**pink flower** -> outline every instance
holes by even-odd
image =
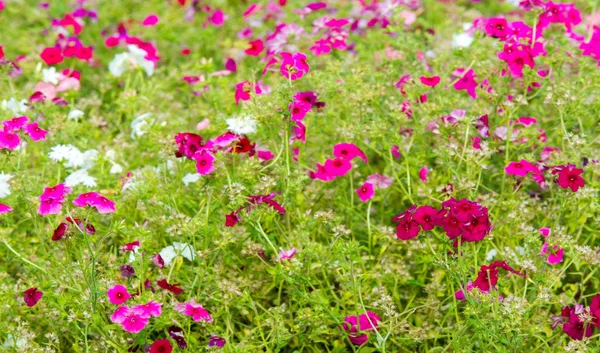
[[[401,154],[399,146],[394,145],[394,146],[391,147],[391,152],[394,157],[394,158],[398,159],[401,158]]]
[[[352,143],[341,143],[334,146],[333,155],[336,157],[350,161],[356,157],[362,158],[365,163],[368,163],[368,159],[362,150]]]
[[[551,234],[551,229],[549,228],[540,228],[539,231],[542,236],[547,237]]]
[[[116,212],[115,203],[103,196],[96,192],[90,192],[81,194],[74,200],[73,199],[73,204],[78,207],[84,207],[88,206],[95,207],[99,213],[104,214]]]
[[[427,166],[423,166],[419,173],[420,180],[421,179],[425,184],[427,181],[427,176],[429,172],[429,168],[428,170]]]
[[[3,214],[12,212],[14,210],[9,206],[4,204],[0,204],[0,214]]]
[[[43,216],[59,214],[62,209],[62,204],[65,200],[61,198],[57,198],[49,197],[41,201],[38,209],[38,213]]]
[[[23,296],[24,301],[28,307],[32,307],[36,305],[42,297],[43,296],[43,292],[39,291],[35,286],[24,291]]]
[[[385,189],[386,188],[387,188],[392,185],[393,179],[390,177],[385,176],[378,174],[373,174],[369,176],[368,176],[366,180],[366,182],[371,184],[376,187]]]
[[[368,182],[365,182],[360,188],[356,190],[356,192],[359,196],[361,202],[365,202],[373,198],[374,194],[374,185]]]
[[[153,14],[149,15],[143,20],[142,25],[145,26],[150,26],[148,27],[154,26],[158,24],[160,20],[158,16],[156,14]]]
[[[110,302],[115,305],[119,305],[127,301],[131,296],[128,292],[126,287],[123,285],[115,285],[107,291],[107,294]]]
[[[20,140],[19,135],[12,133],[8,132],[0,131],[0,149],[2,149],[15,150],[20,144]]]
[[[485,30],[486,34],[492,37],[502,39],[506,38],[510,33],[508,24],[505,18],[489,18],[485,24]]]
[[[422,84],[430,87],[434,87],[438,85],[440,81],[440,77],[439,76],[435,76],[429,77],[422,76],[421,75],[420,80]]]
[[[206,175],[211,174],[214,170],[214,164],[215,158],[209,151],[202,150],[195,153],[193,159],[196,160],[196,166],[197,172],[201,175]]]
[[[547,260],[548,264],[554,265],[562,262],[563,260],[564,252],[564,248],[560,248],[556,245],[554,245],[551,249],[548,242],[545,242],[542,247],[541,250],[540,256],[547,256]]]
[[[397,223],[396,230],[396,236],[402,240],[406,240],[417,237],[421,229],[418,223],[414,220],[413,215],[414,210],[416,209],[416,204],[406,211],[398,216],[394,217],[393,221]]]
[[[343,176],[351,170],[352,166],[349,160],[338,158],[332,159],[334,160],[329,159],[325,162],[324,169],[325,173],[334,177]]]
[[[196,322],[204,320],[208,323],[212,323],[213,319],[207,310],[203,308],[203,306],[199,304],[192,299],[187,303],[177,303],[175,306],[175,310],[187,316],[190,316]]]
[[[236,89],[235,96],[236,104],[238,104],[240,100],[243,101],[247,101],[251,99],[250,93],[253,91],[257,94],[261,94],[262,91],[259,85],[256,85],[248,81],[244,81],[236,84]]]
[[[474,99],[476,98],[476,94],[475,90],[478,84],[475,80],[474,70],[470,69],[465,74],[463,69],[457,69],[456,72],[461,76],[459,80],[453,85],[456,90],[464,90]]]
[[[424,205],[417,208],[413,216],[414,220],[421,226],[424,231],[428,231],[433,229],[436,225],[437,221],[437,217],[439,212],[438,210],[428,205]]]
[[[299,53],[291,54],[287,52],[282,52],[281,55],[282,59],[280,67],[280,71],[283,76],[288,79],[292,80],[296,80],[300,78],[309,72],[310,67],[306,61],[306,57],[303,53]]]
[[[293,248],[289,250],[285,250],[281,249],[279,254],[278,255],[277,261],[287,260],[292,259],[295,255],[297,251],[296,248]]]
[[[162,303],[158,303],[153,301],[151,301],[146,304],[133,306],[132,309],[133,313],[142,317],[150,318],[151,317],[158,317],[160,316],[162,312],[161,307],[162,307]]]
[[[52,47],[48,48],[45,48],[40,55],[41,59],[49,65],[53,65],[62,62],[64,58],[62,52],[60,48]]]
[[[134,313],[128,306],[124,306],[117,308],[111,317],[112,322],[120,324],[125,331],[132,333],[138,333],[146,327],[148,323],[148,318],[139,315]]]

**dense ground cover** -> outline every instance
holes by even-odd
[[[598,193],[600,166],[600,28],[600,11],[595,0],[559,3],[537,0],[511,1],[355,0],[309,1],[291,0],[56,1],[0,0],[0,306],[0,348],[7,352],[284,352],[600,352],[600,211]]]

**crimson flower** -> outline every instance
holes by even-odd
[[[38,301],[42,298],[43,294],[42,292],[37,289],[37,287],[33,287],[24,291],[23,295],[24,301],[28,307],[32,307],[36,305]]]

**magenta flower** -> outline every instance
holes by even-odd
[[[440,77],[438,76],[427,77],[425,76],[421,76],[420,79],[421,83],[426,86],[433,87],[437,86],[438,85],[440,81]]]
[[[362,314],[357,316],[346,316],[344,324],[341,325],[348,333],[348,337],[353,344],[358,346],[362,345],[368,341],[368,337],[365,332],[376,330],[381,319],[376,313],[368,311],[366,314]]]
[[[81,194],[74,200],[73,199],[73,204],[78,207],[84,207],[88,206],[95,207],[99,213],[104,214],[116,212],[115,203],[103,196],[96,192],[90,192]]]
[[[396,230],[396,237],[402,240],[406,240],[417,237],[421,229],[419,225],[413,217],[413,213],[416,209],[416,205],[414,205],[403,213],[393,218],[393,221],[397,223]]]
[[[478,84],[475,80],[474,70],[470,69],[465,74],[463,69],[457,69],[456,72],[460,75],[460,79],[454,83],[454,88],[457,90],[464,90],[474,99],[476,98],[476,94],[475,90]]]
[[[2,149],[15,150],[20,144],[20,140],[19,135],[9,132],[0,131],[0,149]]]
[[[485,30],[486,34],[492,37],[502,39],[506,38],[510,33],[508,24],[505,18],[488,18],[485,24]]]
[[[519,162],[510,162],[505,168],[505,172],[510,175],[514,175],[522,177],[525,177],[528,173],[532,173],[538,171],[538,168],[533,165],[529,162],[523,159]]]
[[[306,61],[306,57],[303,53],[299,53],[291,54],[287,52],[282,52],[281,55],[282,59],[280,67],[280,71],[283,76],[287,79],[296,80],[300,78],[309,72],[310,67]]]
[[[5,132],[13,132],[22,129],[29,120],[29,118],[25,116],[20,116],[22,117],[16,117],[2,122],[4,129]]]
[[[120,324],[125,331],[132,333],[138,333],[146,327],[148,323],[148,318],[139,315],[134,313],[128,306],[124,306],[117,308],[111,317],[112,322]]]
[[[502,269],[508,272],[522,277],[525,278],[525,274],[518,271],[509,266],[505,261],[496,261],[488,265],[482,265],[474,282],[468,284],[466,287],[467,292],[477,287],[482,293],[486,294],[490,292],[490,290],[494,289],[499,279],[499,270]],[[465,292],[461,289],[455,293],[455,297],[459,300],[465,300]]]
[[[149,353],[171,353],[173,349],[172,345],[168,339],[160,339],[162,340],[157,340],[153,342],[151,346],[150,345]]]
[[[24,301],[28,307],[32,307],[36,305],[42,297],[43,293],[36,288],[38,287],[33,287],[24,291],[23,296]]]
[[[540,228],[539,231],[542,236],[547,237],[551,234],[551,229],[549,228]]]
[[[203,306],[199,304],[192,299],[187,303],[177,303],[175,306],[175,310],[187,316],[190,316],[196,322],[204,320],[208,323],[212,323],[213,319],[207,310],[203,308]]]
[[[158,24],[160,20],[158,16],[156,14],[152,14],[150,15],[149,15],[143,20],[142,25],[145,26],[151,27],[156,25]]]
[[[556,181],[559,186],[564,189],[569,188],[575,193],[580,187],[584,187],[585,183],[584,179],[579,175],[583,174],[583,170],[578,168],[574,164],[569,164],[565,166],[555,166],[553,170],[552,169],[552,174],[558,174],[558,178]]]
[[[107,295],[109,299],[110,303],[114,304],[115,305],[119,305],[126,302],[127,300],[131,298],[131,296],[128,292],[126,287],[123,285],[115,285],[107,291]]]
[[[247,44],[249,45],[247,49],[245,51],[246,54],[250,56],[259,56],[264,49],[264,44],[262,40],[258,39],[256,40],[251,41]]]
[[[425,183],[427,182],[427,176],[429,172],[429,168],[428,170],[427,166],[424,166],[419,172],[419,176],[421,180]]]
[[[291,120],[297,122],[303,120],[306,115],[310,110],[311,106],[303,101],[296,100],[290,104],[289,109],[291,113]]]
[[[351,160],[357,157],[361,158],[365,163],[369,163],[367,157],[363,151],[353,143],[341,143],[334,146],[333,153],[334,156],[343,159],[347,160]]]
[[[162,303],[158,303],[153,301],[151,301],[146,304],[140,305],[136,305],[131,308],[134,314],[144,317],[148,318],[153,317],[159,317],[162,312],[161,306],[162,308]]]
[[[201,175],[206,175],[211,174],[214,170],[214,164],[215,158],[209,151],[202,150],[195,153],[193,159],[196,160],[196,166],[197,172]]]
[[[26,134],[34,141],[45,140],[48,133],[49,132],[40,128],[39,127],[37,122],[33,122],[33,123],[25,125],[23,129]]]
[[[12,212],[14,210],[9,206],[4,204],[0,204],[0,214],[3,214]]]
[[[541,249],[540,256],[544,256],[548,258],[546,259],[548,263],[549,264],[554,265],[562,262],[563,260],[564,252],[564,248],[559,248],[556,244],[552,247],[550,247],[548,242],[545,242],[542,247]]]
[[[255,94],[260,95],[262,92],[261,85],[256,85],[248,81],[244,81],[236,84],[235,98],[236,104],[239,104],[239,101],[247,101],[251,99],[251,93],[254,91]]]
[[[62,204],[65,200],[61,198],[48,197],[44,200],[40,201],[40,204],[38,209],[38,213],[43,216],[59,214],[62,209]]]
[[[332,160],[328,159],[325,163],[324,168],[325,173],[329,175],[334,177],[343,176],[351,170],[352,166],[349,160],[340,158],[336,158]]]
[[[401,154],[399,146],[395,145],[391,147],[391,152],[394,158],[398,159],[401,158]]]
[[[40,200],[45,200],[49,198],[63,198],[67,195],[68,195],[72,193],[72,187],[68,186],[63,183],[62,183],[52,187],[47,187],[45,188],[43,193],[40,197]]]
[[[365,202],[373,198],[375,192],[374,191],[374,185],[368,182],[365,182],[360,188],[356,190],[356,192],[359,196],[361,202]]]

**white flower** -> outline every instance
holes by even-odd
[[[7,196],[11,194],[10,188],[9,181],[13,176],[9,174],[5,174],[4,172],[0,172],[0,198],[6,197]]]
[[[96,178],[89,175],[87,169],[79,169],[66,177],[65,181],[65,185],[72,187],[79,185],[83,185],[87,187],[97,187]]]
[[[2,101],[2,105],[5,110],[8,110],[12,112],[15,117],[21,116],[22,115],[27,112],[28,108],[27,103],[28,102],[26,99],[22,99],[18,101],[13,97],[8,100],[9,101],[4,100]]]
[[[164,262],[165,266],[169,266],[174,258],[178,255],[180,255],[189,260],[192,261],[195,259],[195,253],[193,248],[190,244],[184,243],[174,242],[172,246],[168,246],[162,249],[159,254]]]
[[[146,52],[135,45],[128,45],[129,52],[117,54],[109,64],[109,70],[112,75],[116,77],[120,77],[126,69],[134,69],[139,66],[145,71],[148,76],[152,76],[154,71],[154,64],[152,61],[145,59]]]
[[[228,130],[238,135],[248,135],[246,134],[256,133],[257,129],[257,123],[250,115],[241,116],[241,117],[225,119],[228,127]]]
[[[123,172],[123,169],[121,165],[111,160],[112,166],[109,172],[112,174],[119,174]]]
[[[492,261],[497,254],[498,253],[497,249],[491,249],[486,255],[486,261],[490,262],[491,261]]]
[[[200,174],[196,173],[187,173],[182,179],[182,180],[187,187],[189,185],[187,184],[193,183],[199,180],[200,178]]]
[[[52,85],[57,85],[62,74],[61,74],[57,72],[55,67],[50,67],[50,68],[42,70],[43,80],[44,82],[54,84]]]
[[[27,343],[25,339],[13,336],[10,332],[7,336],[7,338],[2,346],[5,347],[20,348],[24,346]]]
[[[135,119],[131,122],[131,130],[132,128],[131,136],[134,140],[137,137],[144,135],[146,133],[142,128],[149,125],[152,121],[153,120],[148,121],[147,119],[152,116],[152,113],[146,113],[141,115]]]
[[[49,154],[49,158],[57,162],[66,161],[65,167],[77,168],[81,167],[87,169],[94,165],[96,159],[98,155],[98,151],[94,149],[88,150],[82,153],[81,151],[72,145],[57,145],[52,147]]]
[[[131,263],[135,261],[135,254],[136,256],[139,252],[140,246],[134,246],[132,251],[129,254],[128,262]]]
[[[69,119],[67,120],[73,120],[78,121],[78,119],[84,115],[84,112],[80,110],[75,109],[75,110],[70,111],[67,118]]]
[[[453,34],[452,47],[455,48],[466,48],[470,46],[474,40],[473,36],[465,32],[458,34]]]

